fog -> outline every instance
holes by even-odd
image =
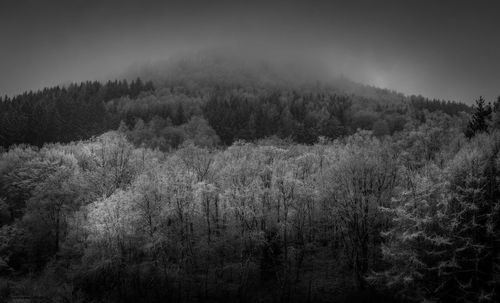
[[[499,94],[500,72],[500,42],[497,38],[500,20],[496,15],[499,6],[493,2],[444,1],[438,6],[432,1],[306,1],[186,1],[105,1],[85,0],[62,1],[8,1],[0,3],[0,94],[14,94],[27,90],[76,81],[113,79],[141,65],[153,65],[170,57],[212,50],[264,58],[270,61],[293,62],[300,66],[308,66],[319,77],[342,75],[358,82],[399,91],[408,94],[421,94],[427,97],[449,99],[470,103],[481,94],[490,100]]]

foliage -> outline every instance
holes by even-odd
[[[469,302],[498,301],[500,274],[500,163],[499,102],[489,106],[481,97],[469,118],[470,107],[457,103],[426,99],[340,81],[334,86],[305,83],[299,85],[292,79],[278,79],[267,71],[265,79],[224,66],[211,78],[187,62],[163,82],[119,81],[105,83],[89,82],[27,93],[0,101],[0,152],[0,301],[21,295],[50,297],[54,302],[213,302],[218,301],[281,302],[349,301],[359,297],[378,298],[377,291],[404,301]],[[216,69],[216,62],[200,60],[201,68]]]
[[[395,202],[395,207],[385,209],[393,218],[394,226],[384,234],[387,240],[383,250],[385,258],[391,266],[385,271],[373,275],[371,280],[396,290],[404,299],[429,300],[444,302],[481,302],[497,300],[499,287],[498,274],[499,263],[498,254],[498,211],[499,207],[498,192],[498,153],[500,144],[498,132],[488,136],[479,136],[462,148],[449,162],[445,171],[433,166],[427,166],[416,171],[409,171],[406,179]]]
[[[30,91],[13,97],[0,98],[0,146],[6,147],[16,144],[24,143],[39,146],[51,142],[67,142],[89,138],[102,133],[110,129],[115,129],[118,125],[105,109],[106,102],[124,96],[137,97],[141,92],[154,90],[151,82],[143,83],[139,78],[129,83],[125,81],[110,81],[104,84],[97,82],[86,82],[78,84],[72,84],[65,87],[54,87],[35,92]]]

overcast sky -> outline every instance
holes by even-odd
[[[290,53],[320,61],[334,74],[341,74],[359,82],[392,89],[405,93],[468,102],[482,95],[491,100],[500,94],[500,1],[492,0],[458,1],[419,0],[377,1],[310,1],[223,1],[207,0],[201,1],[53,0],[0,0],[0,94],[13,94],[26,90],[75,81],[114,78],[133,64],[167,58],[171,55],[189,51],[227,47],[254,48],[274,55]]]

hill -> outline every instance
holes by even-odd
[[[118,129],[122,121],[122,130],[127,131],[134,142],[166,150],[176,147],[185,140],[210,134],[210,138],[204,140],[213,144],[222,143],[229,146],[236,139],[254,140],[272,136],[291,139],[301,143],[315,143],[320,136],[333,139],[353,133],[358,129],[374,130],[380,136],[401,131],[408,122],[415,120],[424,121],[424,112],[440,111],[452,116],[459,116],[461,112],[470,112],[470,107],[460,103],[432,100],[419,96],[408,96],[392,91],[359,84],[344,78],[333,78],[316,64],[285,61],[266,61],[250,56],[245,57],[218,53],[199,53],[194,55],[174,57],[166,61],[134,68],[122,76],[128,80],[100,82],[88,82],[48,88],[35,92],[28,92],[12,97],[0,98],[0,140],[3,147],[24,143],[39,146],[51,142],[67,142],[89,138],[110,130]]]
[[[145,68],[141,74],[130,74],[135,80],[82,83],[30,92],[0,101],[0,134],[5,150],[0,150],[0,302],[30,297],[55,302],[290,302],[347,302],[482,301],[497,301],[499,261],[500,226],[498,214],[500,191],[500,100],[492,105],[480,98],[470,115],[468,106],[373,88],[342,79],[315,78],[304,69],[305,81],[291,72],[288,65],[266,64],[208,56],[182,59]]]

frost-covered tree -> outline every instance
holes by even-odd
[[[373,259],[373,248],[379,241],[378,231],[383,227],[385,221],[378,208],[388,206],[390,202],[397,175],[397,166],[391,150],[368,132],[362,132],[350,138],[345,146],[333,148],[329,151],[327,157],[331,164],[330,171],[324,181],[324,193],[326,201],[326,206],[340,236],[346,258],[352,268],[356,282],[361,289],[365,286],[365,276]]]
[[[443,276],[453,277],[448,286],[449,290],[444,287],[444,294],[456,300],[471,301],[491,301],[499,298],[499,281],[498,277],[500,262],[500,218],[499,214],[500,206],[500,153],[500,134],[494,133],[490,135],[484,134],[476,137],[456,155],[449,165],[450,196],[449,211],[453,244],[453,258],[455,267],[448,268],[443,271]]]
[[[452,262],[441,261],[442,255],[451,249],[452,241],[450,237],[450,230],[449,223],[446,217],[447,205],[444,176],[443,172],[433,165],[422,168],[420,172],[410,171],[404,171],[404,181],[398,189],[398,194],[392,203],[394,205],[381,208],[382,212],[392,218],[392,226],[389,230],[381,232],[385,241],[382,247],[383,259],[390,264],[390,268],[382,272],[371,274],[368,280],[373,283],[394,290],[398,296],[406,300],[421,301],[425,299],[433,298],[433,294],[438,288],[439,279],[438,275],[443,266],[452,266]]]
[[[498,134],[477,136],[453,158],[443,172],[435,167],[431,170],[427,167],[419,171],[410,173],[407,184],[401,189],[394,209],[386,211],[393,214],[393,227],[384,233],[386,240],[383,252],[386,259],[390,265],[387,271],[373,275],[372,280],[393,289],[405,298],[421,300],[426,299],[443,302],[475,302],[494,301],[498,298],[499,241],[499,189],[498,159],[500,143]]]

